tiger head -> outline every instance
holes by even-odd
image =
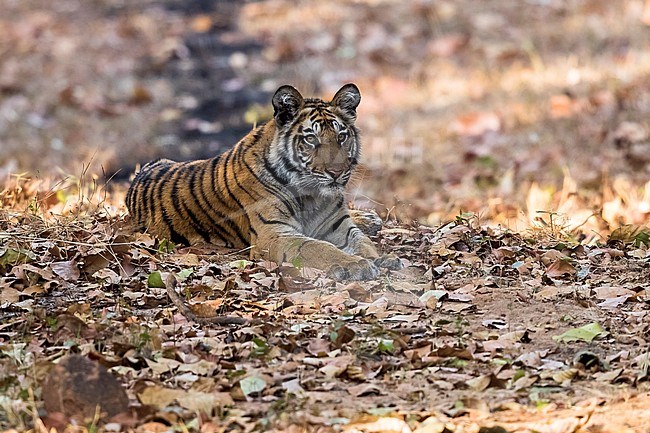
[[[320,99],[304,98],[294,87],[286,85],[279,88],[273,97],[274,119],[276,126],[276,160],[281,164],[288,179],[292,184],[310,192],[316,192],[320,194],[333,194],[342,192],[349,180],[353,170],[358,163],[360,148],[359,132],[355,126],[356,110],[361,98],[359,90],[355,84],[346,84],[336,94],[329,103]]]

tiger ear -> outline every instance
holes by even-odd
[[[356,109],[360,102],[361,98],[360,92],[357,86],[352,83],[350,83],[343,86],[335,95],[332,100],[331,104],[338,107],[354,119],[356,118]]]
[[[274,117],[278,126],[283,126],[295,117],[303,104],[303,98],[299,91],[289,85],[282,85],[275,93],[272,99],[272,104],[274,108]]]

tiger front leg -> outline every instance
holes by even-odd
[[[402,268],[401,260],[396,256],[392,254],[385,254],[380,256],[377,251],[373,242],[368,237],[363,234],[360,234],[357,239],[355,248],[353,249],[353,253],[372,260],[375,266],[391,270],[398,270]]]
[[[259,237],[255,246],[251,252],[252,256],[260,256],[278,263],[288,262],[299,266],[316,268],[326,271],[329,277],[341,280],[367,280],[376,278],[379,272],[373,261],[360,256],[348,254],[329,242],[297,234],[278,234]]]
[[[375,266],[391,270],[398,270],[402,268],[401,261],[395,255],[389,254],[385,254],[380,256],[374,244],[356,225],[358,214],[352,214],[350,219],[347,220],[347,224],[343,223],[338,229],[337,232],[333,232],[330,236],[331,242],[338,245],[341,239],[345,239],[344,251],[372,260]]]

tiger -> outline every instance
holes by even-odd
[[[359,160],[361,148],[360,133],[355,123],[361,95],[357,85],[350,83],[340,88],[330,102],[317,98],[304,98],[297,89],[289,85],[280,86],[272,97],[273,119],[252,130],[231,149],[211,159],[178,162],[162,159],[146,164],[136,175],[126,195],[126,203],[129,213],[140,229],[177,244],[189,245],[200,243],[217,244],[236,249],[250,248],[250,259],[265,259],[281,264],[286,262],[322,270],[330,277],[341,280],[365,280],[377,278],[380,268],[399,269],[402,262],[393,255],[380,255],[372,241],[362,232],[357,223],[368,223],[367,213],[351,213],[345,203],[344,191]]]

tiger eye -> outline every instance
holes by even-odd
[[[306,135],[304,138],[304,142],[312,146],[316,146],[318,143],[319,142],[316,136],[314,135]]]

